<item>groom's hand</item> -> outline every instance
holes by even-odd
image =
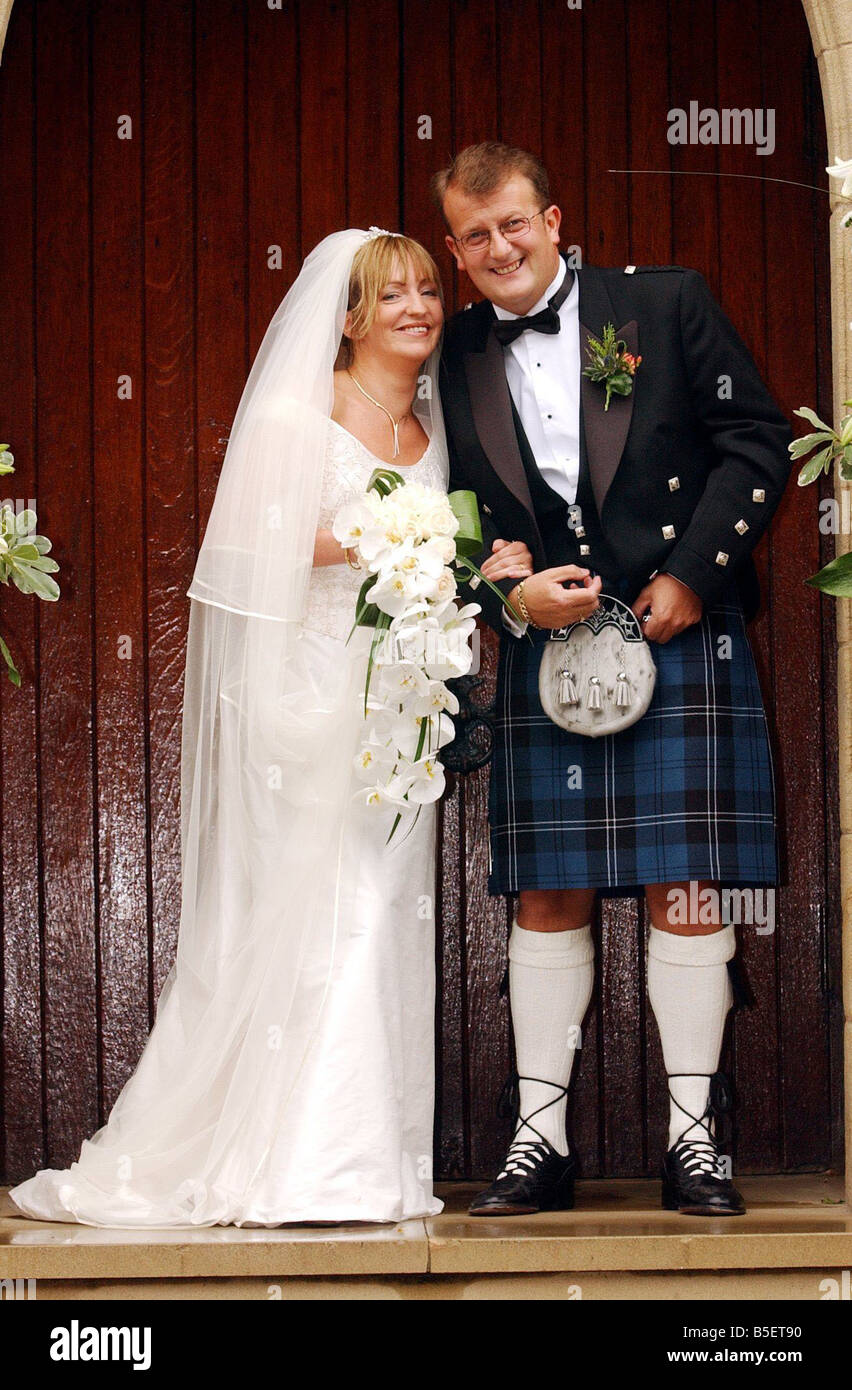
[[[673,576],[662,572],[642,589],[632,606],[632,610],[638,619],[648,640],[663,643],[700,620],[703,612],[703,601],[694,591]],[[647,620],[643,622],[643,616],[650,607],[651,613]]]
[[[600,576],[590,577],[588,570],[571,564],[540,571],[524,581],[523,597],[525,605],[534,623],[543,628],[558,628],[590,616],[599,606],[598,596],[602,583]],[[507,596],[515,611],[519,612],[516,602],[517,585]]]

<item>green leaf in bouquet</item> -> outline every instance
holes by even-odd
[[[482,529],[478,502],[475,492],[468,490],[456,490],[448,494],[448,502],[459,523],[459,528],[455,537],[455,541],[457,554],[467,557],[474,555],[482,549]]]
[[[814,575],[807,578],[804,582],[810,586],[835,597],[852,597],[852,551],[838,556]]]
[[[369,604],[366,599],[366,592],[376,581],[376,575],[369,575],[362,583],[356,602],[356,613],[355,620],[346,640],[347,644],[356,630],[359,626],[376,627],[381,610],[375,605]]]
[[[385,631],[390,627],[391,619],[387,613],[380,611],[371,643],[367,667],[364,696],[364,717],[367,718],[368,708],[368,700],[375,653]]]
[[[494,593],[515,621],[522,621],[509,602],[506,596],[483,572],[470,558],[455,561],[457,583],[466,584],[475,574]],[[532,638],[528,630],[525,634],[531,643]]]
[[[373,470],[365,491],[375,490],[382,498],[386,496],[397,487],[404,486],[405,479],[396,471],[387,467]]]
[[[381,610],[374,604],[367,603],[366,594],[376,583],[376,576],[371,574],[362,583],[356,602],[356,621],[355,626],[362,626],[375,627]]]
[[[18,536],[22,537],[34,532],[37,524],[37,515],[35,511],[31,509],[25,509],[16,514],[15,528]]]

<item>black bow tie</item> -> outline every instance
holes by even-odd
[[[524,331],[531,330],[550,335],[558,334],[561,326],[558,310],[567,298],[573,283],[573,273],[567,268],[562,283],[549,300],[546,307],[534,315],[524,316],[509,320],[495,319],[493,323],[493,331],[499,342],[504,346],[513,343]]]

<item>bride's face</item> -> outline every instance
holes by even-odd
[[[392,277],[380,293],[375,317],[367,333],[354,343],[356,359],[361,357],[405,359],[418,365],[426,360],[438,343],[444,317],[438,287],[432,280],[421,278],[411,264],[397,261],[392,271]]]

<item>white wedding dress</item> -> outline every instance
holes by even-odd
[[[221,1109],[233,1094],[234,1054],[242,1046],[248,1068],[258,1070],[244,1039],[232,1038],[218,1061],[217,1037],[187,1037],[188,1007],[173,969],[161,996],[151,1041],[123,1093],[134,1116],[134,1135],[146,1134],[139,1153],[126,1150],[121,1118],[111,1117],[68,1170],[43,1170],[10,1191],[18,1207],[32,1218],[107,1226],[275,1225],[291,1222],[397,1221],[439,1213],[443,1205],[432,1190],[434,1071],[436,806],[424,804],[412,832],[385,843],[392,819],[355,801],[345,820],[339,875],[339,922],[333,968],[318,1023],[313,1018],[295,1044],[305,1052],[296,1083],[280,1098],[264,1083],[248,1124],[211,1149]],[[300,646],[306,679],[322,691],[358,662],[358,680],[370,632],[359,628],[346,646],[362,575],[345,564],[313,568]],[[378,460],[353,436],[332,421],[326,451],[319,526],[328,528],[341,505],[363,493]],[[221,1075],[205,1076],[203,1094],[190,1101],[163,1064],[173,1047],[215,1058]],[[420,461],[399,472],[444,492],[449,472],[444,446],[433,436]],[[340,759],[352,762],[357,746],[336,749]],[[286,902],[287,881],[279,887]]]

